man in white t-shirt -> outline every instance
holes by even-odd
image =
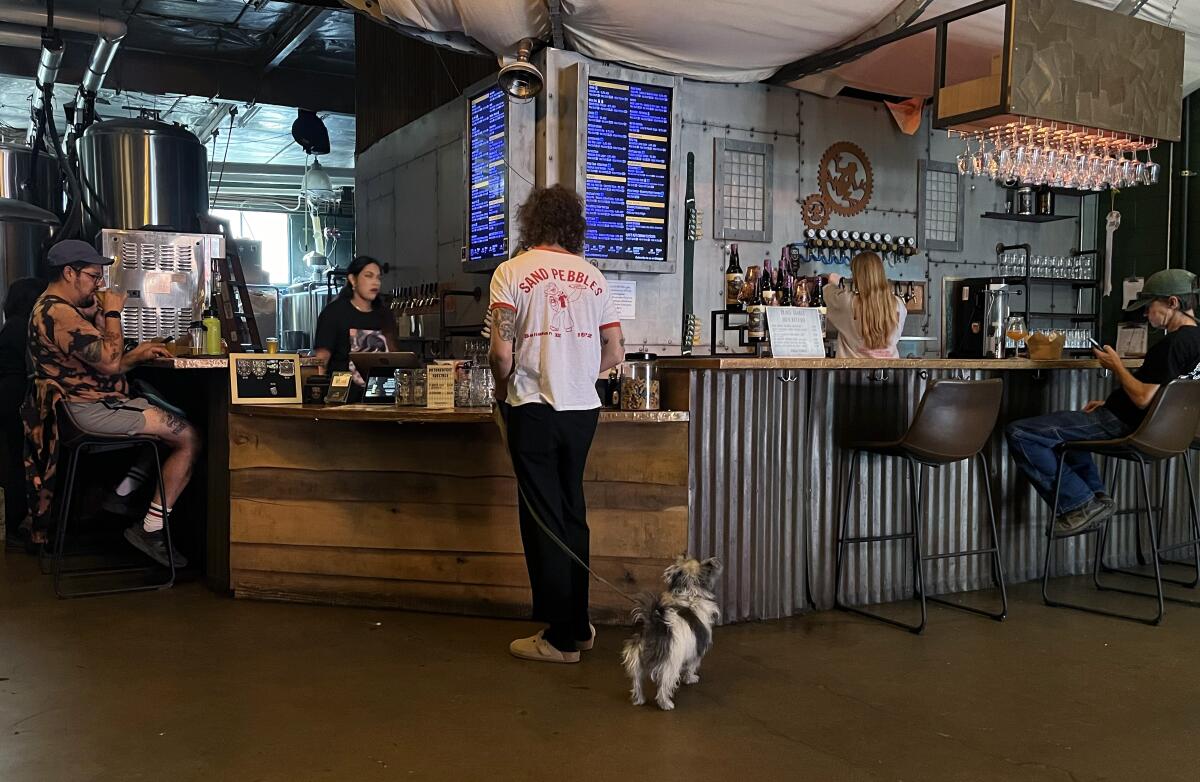
[[[592,649],[595,632],[588,619],[588,574],[546,535],[537,522],[544,524],[585,563],[589,561],[589,541],[583,485],[584,468],[599,416],[598,376],[622,362],[624,341],[603,274],[581,257],[586,227],[581,199],[572,191],[558,186],[535,190],[517,212],[522,253],[496,268],[490,287],[491,343],[489,357],[496,384],[496,398],[507,421],[509,448],[519,486],[520,527],[533,596],[533,619],[548,623],[545,631],[511,642],[510,653],[524,659],[564,663],[579,662],[579,651]]]

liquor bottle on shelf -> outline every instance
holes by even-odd
[[[766,336],[766,318],[765,305],[762,298],[763,290],[760,277],[760,284],[757,288],[753,297],[747,304],[746,311],[748,316],[747,335],[748,341],[756,344],[762,342]]]
[[[725,308],[732,312],[739,312],[743,310],[743,304],[739,297],[741,293],[745,278],[740,262],[737,243],[730,245],[729,260],[725,272]]]
[[[823,292],[824,280],[819,274],[815,279],[814,284],[814,292],[810,300],[811,306],[820,308],[824,308],[826,305]]]
[[[789,307],[793,306],[793,280],[790,274],[781,271],[779,275],[780,280],[777,286],[776,305],[783,307]]]
[[[776,285],[774,277],[771,271],[771,262],[769,256],[763,261],[763,269],[759,288],[760,294],[760,298],[764,306],[774,306],[776,293]]]

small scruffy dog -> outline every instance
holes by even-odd
[[[634,706],[645,703],[641,679],[645,672],[657,686],[656,701],[662,710],[674,709],[673,696],[679,684],[694,684],[699,682],[698,670],[703,657],[711,646],[713,624],[720,615],[714,593],[716,579],[721,571],[721,564],[715,557],[701,561],[680,557],[663,573],[668,589],[657,596],[645,594],[642,605],[632,613],[637,632],[624,645],[622,656],[623,665],[632,682],[631,699]]]

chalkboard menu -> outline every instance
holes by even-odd
[[[232,402],[236,404],[262,404],[300,402],[302,398],[302,383],[299,358],[296,354],[239,354],[229,354],[230,381]]]
[[[467,245],[467,261],[474,262],[497,258],[506,258],[508,253],[507,166],[506,158],[507,140],[507,101],[503,92],[496,86],[470,100],[468,121],[469,167],[468,185],[469,191],[469,215]]]
[[[585,255],[592,260],[664,261],[667,257],[670,171],[672,88],[590,77],[587,84],[586,216],[588,226]]]

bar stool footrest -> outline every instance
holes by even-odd
[[[998,553],[998,548],[993,548],[969,550],[955,552],[931,554],[921,556],[922,561],[928,561],[969,556],[994,555]]]

